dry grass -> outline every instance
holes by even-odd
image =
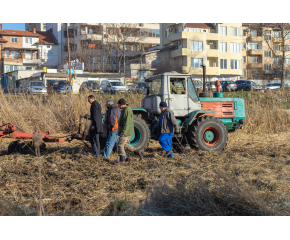
[[[163,151],[156,141],[152,141],[145,154],[144,160],[140,162],[134,156],[130,156],[131,161],[125,165],[119,166],[96,159],[89,148],[81,142],[76,140],[71,143],[50,144],[48,153],[45,157],[38,159],[30,155],[5,155],[9,140],[2,141],[0,163],[0,215],[37,215],[41,213],[47,215],[187,215],[290,215],[290,187],[289,180],[290,162],[289,133],[285,132],[289,124],[288,113],[280,109],[287,109],[288,91],[283,92],[275,91],[263,94],[255,93],[227,93],[243,96],[246,100],[247,113],[245,130],[230,134],[228,148],[223,153],[187,151],[187,155],[175,152],[173,160],[162,158]],[[86,96],[78,95],[69,97],[56,95],[52,98],[32,97],[25,96],[16,98],[1,96],[1,109],[7,109],[1,120],[5,122],[11,121],[27,131],[36,127],[53,131],[55,135],[71,132],[77,130],[78,115],[88,113],[89,105],[86,101]],[[139,107],[141,96],[126,96],[131,106]],[[44,110],[45,114],[33,116],[38,105]],[[108,96],[97,96],[103,106]],[[117,156],[114,152],[111,161],[117,161]],[[29,109],[33,105],[29,113],[21,108]],[[256,113],[261,114],[260,120]],[[17,112],[12,107],[19,108]],[[50,117],[54,123],[49,123]]]

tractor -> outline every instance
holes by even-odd
[[[151,77],[145,80],[148,85],[146,98],[142,99],[141,108],[132,108],[134,115],[134,124],[135,134],[131,136],[130,141],[131,145],[140,150],[147,148],[150,139],[158,139],[158,136],[152,130],[154,124],[158,121],[158,117],[161,112],[159,108],[160,101],[163,101],[167,103],[169,109],[173,111],[181,130],[179,133],[175,133],[174,136],[181,144],[188,144],[191,148],[203,151],[221,151],[226,147],[228,139],[228,132],[236,131],[242,128],[244,123],[245,115],[244,99],[240,98],[227,97],[223,97],[223,94],[218,92],[213,94],[213,97],[199,97],[190,74],[182,74],[175,72],[168,72]],[[175,86],[177,93],[170,93],[170,83]]]

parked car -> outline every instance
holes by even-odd
[[[44,84],[43,82],[39,81],[33,81],[29,82],[25,89],[25,91],[29,94],[47,94],[47,89]]]
[[[223,92],[225,92],[229,91],[230,88],[230,91],[236,91],[237,89],[237,82],[229,80],[224,80],[226,81],[220,81],[221,85],[221,87],[223,90]]]
[[[216,86],[216,82],[214,81],[210,82],[206,82],[206,87],[210,90],[211,88],[211,91],[216,92],[217,90]],[[221,92],[223,92],[223,88],[221,86],[220,91]]]
[[[71,84],[69,81],[59,81],[57,85],[56,86],[55,90],[58,94],[59,93],[69,94],[73,92]]]
[[[269,83],[271,84],[267,84],[264,88],[265,89],[274,89],[281,88],[281,84],[277,83]]]
[[[110,93],[124,92],[128,92],[128,87],[124,85],[121,81],[117,80],[103,80],[101,83],[102,90],[105,92]]]
[[[87,91],[96,92],[100,93],[102,90],[102,88],[98,82],[90,81],[86,81],[88,82],[83,82],[81,86],[80,87],[79,91],[82,92]]]
[[[194,85],[197,91],[198,90],[202,90],[203,86],[203,85],[202,81],[198,80],[194,80]]]
[[[147,89],[148,85],[146,82],[136,82],[136,84],[135,82],[131,88],[131,91],[132,89],[134,93],[134,89],[137,93],[141,93],[145,94],[147,93]]]
[[[236,81],[237,86],[237,90],[250,91],[252,89],[256,91],[258,90],[262,90],[264,88],[261,85],[257,84],[253,81],[249,80],[240,80]]]

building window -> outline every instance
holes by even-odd
[[[231,53],[241,53],[240,44],[238,43],[230,43]]]
[[[273,45],[273,50],[276,51],[280,51],[280,45]]]
[[[25,59],[26,59],[30,60],[31,58],[31,51],[26,50],[25,55]]]
[[[203,51],[203,42],[201,41],[191,41],[191,51]]]
[[[243,30],[243,36],[244,36],[248,35],[246,34],[247,30]]]
[[[246,58],[247,57],[243,56],[243,62],[246,63]]]
[[[249,42],[249,44],[247,45],[249,45],[248,49],[256,50],[260,49],[258,50],[262,50],[262,42]]]
[[[264,57],[271,57],[271,51],[264,51]]]
[[[11,37],[11,42],[14,43],[18,43],[18,38],[16,37]]]
[[[165,38],[168,38],[169,34],[169,29],[165,29]],[[141,36],[142,34],[142,32],[143,28],[141,31]]]
[[[273,37],[280,37],[280,32],[274,31],[273,33]]]
[[[264,70],[271,70],[271,64],[264,64]]]
[[[246,43],[243,43],[243,50],[246,50]]]
[[[201,29],[188,29],[189,32],[201,32]]]
[[[290,51],[290,45],[284,45],[284,50],[286,51]]]
[[[264,34],[267,35],[271,34],[271,31],[270,30],[266,30],[265,29]]]
[[[26,43],[31,44],[32,44],[32,38],[30,38],[26,37],[25,40]]]
[[[274,78],[280,78],[281,76],[280,77],[280,72],[275,72],[274,74]]]
[[[285,58],[285,64],[290,64],[290,58]]]
[[[250,56],[250,63],[258,63],[259,61],[259,60],[258,56]]]
[[[191,58],[191,68],[203,68],[201,66],[203,63],[203,59],[201,58]]]
[[[255,30],[250,30],[250,36],[255,37],[257,36],[257,31]]]
[[[43,27],[43,31],[46,31],[46,24],[44,22]]]
[[[222,27],[221,25],[220,30],[220,35],[223,36],[227,36],[227,27]]]
[[[227,69],[227,59],[220,59],[220,69]]]
[[[265,35],[264,38],[266,40],[271,40],[271,35]]]
[[[280,64],[280,58],[273,58],[273,64]]]
[[[227,43],[225,42],[220,42],[220,52],[227,52]]]
[[[290,78],[290,71],[285,71],[285,76],[286,78]]]
[[[11,51],[10,54],[11,52],[11,57],[12,59],[16,59],[17,57],[17,51]]]
[[[290,37],[290,33],[288,33],[285,35],[285,39],[289,39]]]
[[[34,51],[33,54],[33,59],[37,59],[37,55],[38,55],[36,51]]]
[[[179,31],[178,27],[175,28],[175,33],[178,33]]]
[[[240,36],[240,30],[242,29],[234,27],[230,27],[230,35],[233,36]]]
[[[5,53],[5,58],[9,58],[9,51],[6,50]]]
[[[238,60],[231,60],[231,69],[240,70],[241,69],[241,65],[240,62],[242,61]]]
[[[242,77],[246,77],[246,70],[243,70],[242,73]]]

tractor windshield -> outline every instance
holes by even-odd
[[[159,79],[154,79],[153,81],[148,83],[149,89],[148,97],[149,96],[154,95],[158,95],[161,94],[161,78],[157,78]]]
[[[190,99],[191,97],[193,101],[199,101],[196,91],[192,82],[191,78],[188,78],[188,92]]]

